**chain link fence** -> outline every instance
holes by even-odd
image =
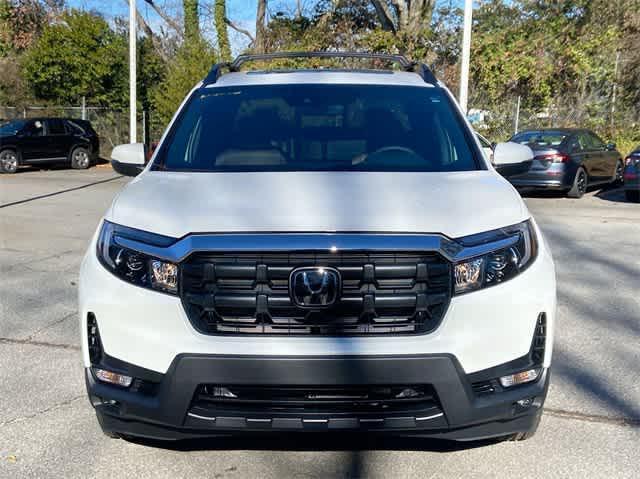
[[[505,101],[498,107],[486,107],[480,98],[472,99],[470,103],[469,114],[469,119],[476,130],[491,141],[498,142],[507,140],[517,132],[529,129],[550,128],[584,128],[592,130],[598,134],[603,140],[616,142],[618,149],[623,154],[629,153],[632,149],[640,143],[640,110],[616,110],[611,108],[611,104],[591,105],[584,107],[561,106],[538,109],[522,108],[523,99],[516,96]]]
[[[117,145],[129,142],[129,110],[124,110],[96,107],[66,106],[36,106],[16,107],[0,106],[0,121],[22,118],[54,117],[84,119],[90,121],[100,138],[100,154],[102,158],[108,159],[113,148]],[[150,129],[149,112],[142,112],[138,122],[138,140],[150,144],[158,140],[162,132],[156,128]]]

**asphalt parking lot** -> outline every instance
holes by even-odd
[[[102,435],[85,394],[76,315],[76,281],[81,257],[101,216],[126,180],[107,168],[93,168],[86,171],[64,170],[43,171],[33,170],[0,176],[0,477],[376,477],[637,477],[640,459],[640,205],[626,203],[621,190],[594,191],[578,201],[549,195],[528,196],[527,202],[551,244],[557,266],[559,309],[551,390],[538,434],[531,441],[475,443],[463,445],[418,439],[384,439],[344,436],[290,437],[207,440],[168,445],[110,440]]]

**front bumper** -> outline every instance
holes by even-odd
[[[286,357],[226,356],[185,354],[177,356],[166,373],[161,375],[106,356],[103,366],[134,376],[136,380],[131,388],[125,389],[98,382],[90,369],[86,369],[87,391],[104,429],[119,433],[164,440],[171,440],[251,432],[360,431],[434,437],[457,440],[474,440],[526,431],[534,427],[539,417],[549,384],[549,372],[546,368],[536,382],[505,390],[499,389],[491,393],[477,393],[472,385],[512,372],[520,371],[532,365],[529,355],[499,366],[469,375],[465,374],[455,357],[447,355],[344,357]],[[372,412],[344,411],[332,413],[281,409],[266,411],[198,409],[193,403],[195,391],[203,383],[232,385],[295,386],[311,386],[429,384],[435,391],[437,400],[426,409],[388,412],[383,410]],[[529,407],[520,407],[516,401],[530,399]]]

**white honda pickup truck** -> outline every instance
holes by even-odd
[[[549,384],[556,302],[555,267],[545,239],[519,195],[484,156],[475,135],[448,89],[423,65],[392,55],[314,52],[238,57],[233,63],[214,66],[209,75],[188,94],[147,164],[143,145],[122,145],[112,151],[113,168],[135,178],[119,193],[97,228],[81,267],[78,299],[87,392],[103,431],[110,437],[134,436],[168,440],[249,433],[346,431],[470,440],[492,437],[528,438],[537,430]],[[372,60],[377,69],[326,68],[322,69],[247,69],[252,62],[287,61],[291,57],[321,57]],[[526,167],[533,154],[527,146],[504,142],[495,146],[495,166]]]

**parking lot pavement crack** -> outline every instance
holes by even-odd
[[[613,416],[595,415],[578,412],[559,409],[545,408],[544,410],[544,414],[549,416],[572,420],[598,423],[605,424],[636,428],[640,427],[640,418],[633,418],[618,416]]]
[[[68,344],[52,343],[44,341],[38,341],[32,340],[28,338],[23,339],[19,339],[0,337],[0,344],[28,345],[45,347],[61,349],[74,350],[80,350],[80,347],[76,345]]]
[[[59,319],[53,321],[45,325],[34,332],[25,339],[26,342],[30,342],[39,334],[59,324],[76,315],[78,313],[75,311],[66,315]]]
[[[20,416],[1,422],[0,423],[0,427],[27,420],[32,419],[47,413],[61,408],[71,404],[76,401],[80,399],[86,398],[86,394],[81,394],[73,397],[32,413]]]

